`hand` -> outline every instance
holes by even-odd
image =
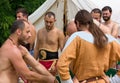
[[[73,83],[79,83],[78,79],[74,76],[73,81]],[[84,83],[84,82],[83,81],[83,83]]]
[[[19,47],[18,47],[22,54],[23,55],[28,55],[29,54],[28,50],[24,47],[25,46],[19,45]]]

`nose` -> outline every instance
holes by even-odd
[[[32,36],[30,31],[28,35],[30,38]]]
[[[50,23],[47,23],[47,26],[50,26]]]

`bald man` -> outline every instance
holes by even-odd
[[[69,22],[66,28],[66,34],[65,43],[69,37],[75,32],[77,32],[77,30],[76,26],[74,22],[74,20],[73,20]]]

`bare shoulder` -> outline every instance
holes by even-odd
[[[111,22],[116,26],[120,26],[118,25],[120,24],[114,21]]]
[[[13,46],[5,45],[1,47],[1,50],[0,50],[3,56],[9,58],[9,59],[14,58],[16,58],[16,56],[21,56],[21,54],[18,48],[15,46]]]
[[[56,29],[57,33],[59,34],[63,34],[63,31],[57,28]]]

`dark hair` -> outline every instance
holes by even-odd
[[[29,15],[25,8],[18,8],[16,12],[16,15],[18,13],[22,13],[24,17],[25,15],[28,19],[28,15]]]
[[[78,12],[75,17],[75,23],[77,23],[77,22],[81,25],[86,25],[84,26],[89,25],[88,31],[89,30],[91,32],[94,37],[94,42],[97,47],[101,48],[105,46],[107,44],[108,40],[108,39],[105,34],[101,31],[99,27],[97,27],[97,25],[93,23],[93,20],[91,14],[86,10],[82,10],[78,11]]]
[[[102,12],[103,11],[109,10],[110,13],[112,13],[112,8],[110,6],[106,6],[102,8]]]
[[[24,22],[25,22],[29,23],[27,21],[23,19],[18,19],[20,20],[16,20],[12,25],[10,29],[11,34],[15,32],[17,29],[21,29],[22,30],[25,26]]]
[[[55,13],[54,13],[50,11],[46,13],[45,12],[45,16],[49,15],[47,16],[49,17],[53,16],[55,19]]]
[[[90,12],[93,13],[91,12],[98,13],[100,14],[100,18],[102,15],[102,13],[100,9],[99,8],[95,8]]]

